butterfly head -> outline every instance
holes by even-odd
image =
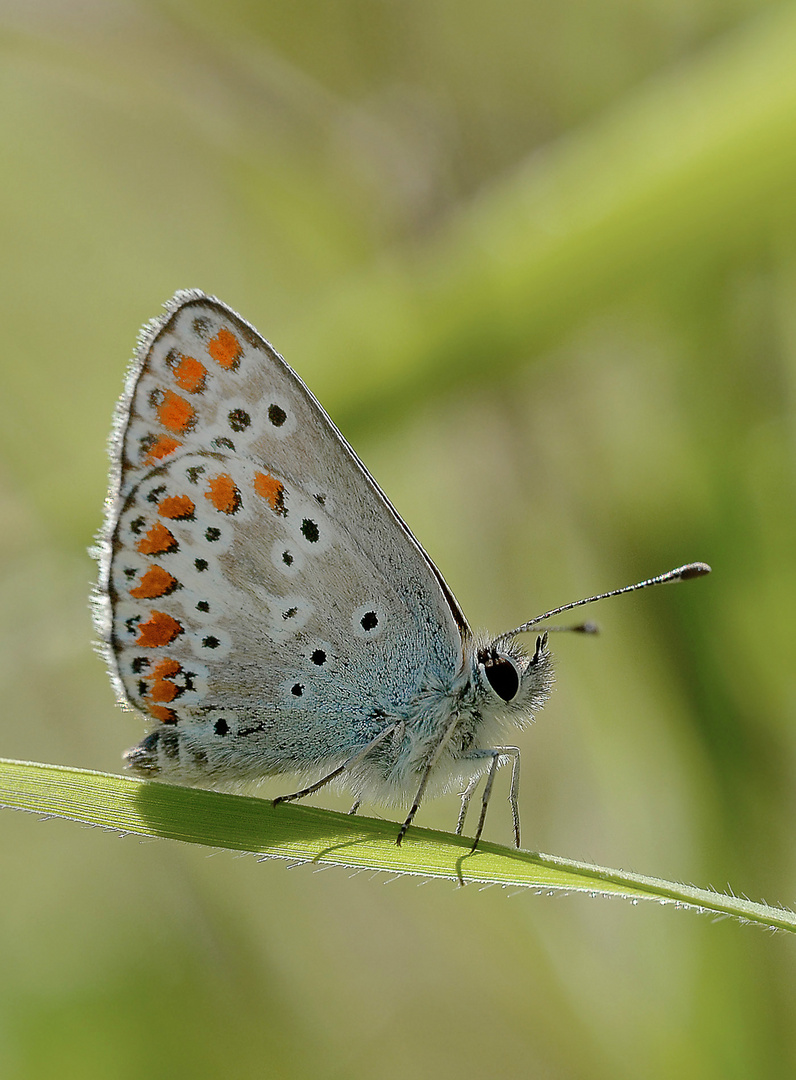
[[[482,693],[495,708],[506,707],[520,721],[527,719],[544,704],[552,687],[553,679],[552,661],[548,645],[548,637],[546,633],[537,636],[534,652],[530,655],[515,638],[504,637],[479,645],[475,654],[476,677]]]

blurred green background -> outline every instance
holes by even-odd
[[[321,398],[446,576],[473,624],[499,632],[551,606],[701,558],[715,567],[710,579],[609,602],[599,612],[601,638],[556,638],[558,689],[534,727],[523,734],[521,810],[527,847],[794,904],[796,510],[796,6],[747,0],[455,0],[300,0],[296,3],[5,0],[0,6],[0,312],[1,755],[113,770],[143,728],[116,708],[101,661],[93,654],[87,592],[95,571],[85,551],[101,521],[110,417],[138,329],[177,288],[198,286],[223,298],[269,338]],[[46,1077],[288,1077],[779,1078],[796,1074],[793,940],[656,906],[367,879],[106,834],[8,812],[0,817],[0,1075],[6,1080]],[[458,803],[454,795],[424,804],[419,823],[450,828]],[[489,839],[509,841],[508,809],[497,795],[486,827]],[[321,804],[347,807],[347,797],[324,793]]]

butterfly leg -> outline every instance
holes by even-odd
[[[283,796],[279,796],[272,800],[272,805],[275,806],[281,803],[300,799],[317,791],[346,771],[355,767],[364,757],[396,731],[403,724],[395,722],[383,730],[373,739],[338,767],[315,783],[296,792]],[[355,812],[359,805],[359,800],[351,812]]]
[[[357,798],[348,812],[349,815],[355,815],[358,811],[360,807],[362,802],[362,798]]]
[[[426,789],[432,771],[459,722],[459,715],[457,714],[444,732],[427,763],[423,772],[420,784],[412,806],[406,818],[399,831],[396,842],[399,847],[405,835],[414,818]]]
[[[520,827],[518,803],[520,752],[518,747],[504,746],[472,752],[466,756],[472,758],[492,758],[482,798],[482,807],[472,847],[474,852],[480,839],[485,821],[488,805],[491,797],[494,779],[502,759],[512,758],[512,768],[509,798],[511,807],[515,847],[520,848]],[[465,793],[468,800],[477,781],[476,777],[475,781],[471,781]],[[467,812],[463,796],[463,809],[459,822],[463,825],[463,814]]]
[[[456,835],[462,835],[465,820],[471,797],[480,779],[480,774],[476,774],[471,779],[461,797],[461,807],[455,831]]]

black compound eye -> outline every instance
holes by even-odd
[[[491,687],[500,698],[507,702],[512,701],[517,694],[520,684],[520,678],[516,667],[511,660],[494,654],[488,655],[481,658],[485,673]]]

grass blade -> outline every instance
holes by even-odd
[[[65,818],[123,833],[157,837],[308,863],[506,886],[618,896],[633,900],[652,900],[738,918],[772,928],[796,931],[796,916],[788,911],[729,895],[557,857],[483,842],[472,856],[468,839],[414,826],[400,849],[395,843],[397,823],[285,803],[274,809],[269,800],[138,780],[122,776],[60,766],[0,759],[0,806]]]

